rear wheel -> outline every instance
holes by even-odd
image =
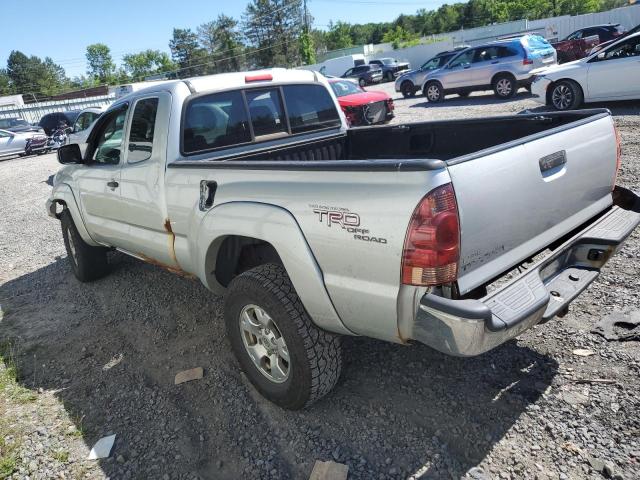
[[[583,102],[583,94],[580,86],[574,82],[567,80],[563,80],[554,85],[549,94],[549,102],[556,110],[568,110],[577,108]]]
[[[406,81],[402,83],[401,88],[401,92],[404,98],[409,98],[414,96],[415,95],[415,91],[413,83],[409,81]]]
[[[103,277],[108,274],[107,249],[102,247],[94,247],[85,243],[78,231],[68,210],[65,207],[60,216],[63,238],[70,265],[76,278],[82,282],[89,282]]]
[[[432,103],[438,103],[443,101],[444,97],[444,91],[441,85],[437,82],[429,82],[424,88],[423,92],[428,101]]]
[[[515,80],[512,76],[503,74],[496,77],[493,82],[493,89],[496,97],[503,99],[511,98],[516,94],[517,90],[517,85]]]
[[[243,273],[234,279],[229,286],[225,302],[225,320],[227,333],[234,353],[249,380],[264,397],[283,408],[298,409],[308,406],[328,393],[335,385],[339,377],[342,365],[340,337],[317,328],[306,312],[284,268],[275,264],[265,264]]]

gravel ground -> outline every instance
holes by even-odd
[[[53,155],[0,161],[0,306],[0,337],[13,345],[21,385],[33,391],[37,398],[29,406],[7,404],[0,412],[21,430],[22,441],[17,472],[10,478],[302,478],[307,478],[316,459],[346,462],[352,479],[421,478],[527,479],[640,478],[640,343],[609,342],[589,331],[601,317],[617,312],[640,314],[640,232],[636,232],[599,278],[572,306],[568,316],[531,329],[520,338],[475,359],[450,358],[420,345],[405,347],[362,338],[345,339],[345,364],[341,381],[328,397],[304,412],[284,412],[261,399],[239,372],[224,335],[220,300],[197,283],[121,255],[113,255],[113,274],[89,285],[77,282],[68,268],[58,222],[47,217],[43,205],[50,189],[45,180],[59,168]],[[397,122],[516,113],[540,107],[524,93],[512,101],[501,102],[488,95],[473,95],[467,99],[454,98],[436,106],[426,104],[423,97],[396,100]],[[619,183],[640,191],[640,104],[623,103],[612,107],[622,136],[624,157]],[[96,440],[111,433],[118,435],[110,459],[86,462],[83,457]],[[176,386],[172,382],[177,371],[199,366],[205,369],[204,379]],[[595,352],[586,358],[571,353],[577,347]],[[392,92],[392,84],[377,87]]]

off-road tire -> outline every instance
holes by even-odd
[[[433,81],[426,84],[423,90],[423,94],[427,99],[428,102],[433,103],[441,103],[444,99],[444,90],[439,82]],[[437,95],[435,94],[437,90]]]
[[[78,231],[68,210],[65,208],[60,215],[63,238],[70,265],[75,276],[80,282],[88,282],[96,280],[106,276],[109,272],[109,268],[107,258],[107,249],[102,247],[96,247],[89,245],[83,240]]]
[[[516,81],[511,75],[505,74],[500,74],[495,77],[492,83],[493,90],[496,97],[500,99],[508,99],[513,97],[517,94],[518,86]],[[508,91],[503,89],[503,84],[508,86]]]
[[[339,378],[342,366],[341,337],[322,330],[315,326],[304,308],[284,268],[276,264],[264,264],[243,273],[235,278],[229,286],[225,301],[225,321],[227,334],[233,351],[243,371],[253,385],[264,397],[283,408],[295,410],[309,406],[332,390]],[[269,314],[276,324],[286,343],[290,360],[288,378],[282,383],[275,383],[260,372],[249,355],[242,339],[239,319],[243,308],[248,305],[257,305]]]
[[[414,96],[415,95],[415,91],[413,83],[409,81],[404,81],[401,85],[400,89],[402,94],[404,98],[409,98]]]

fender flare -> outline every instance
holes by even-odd
[[[341,334],[354,335],[341,321],[325,287],[323,275],[307,242],[294,216],[284,208],[269,204],[250,202],[230,202],[215,207],[203,217],[198,228],[193,249],[195,256],[193,265],[197,271],[197,275],[210,290],[221,294],[225,289],[216,281],[214,272],[218,249],[227,236],[237,235],[255,238],[270,243],[276,250],[306,310],[316,325],[326,330]]]
[[[56,205],[59,204],[64,205],[71,215],[74,223],[80,235],[85,242],[92,246],[102,246],[93,240],[85,226],[81,213],[71,187],[67,184],[62,183],[53,187],[51,195],[47,202],[47,206],[51,215],[57,218],[56,209]]]

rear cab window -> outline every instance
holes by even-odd
[[[200,95],[188,100],[183,113],[181,138],[182,154],[187,156],[237,146],[257,143],[269,140],[341,126],[341,121],[333,99],[324,85],[311,84],[286,85],[264,88],[248,88],[239,90]]]

